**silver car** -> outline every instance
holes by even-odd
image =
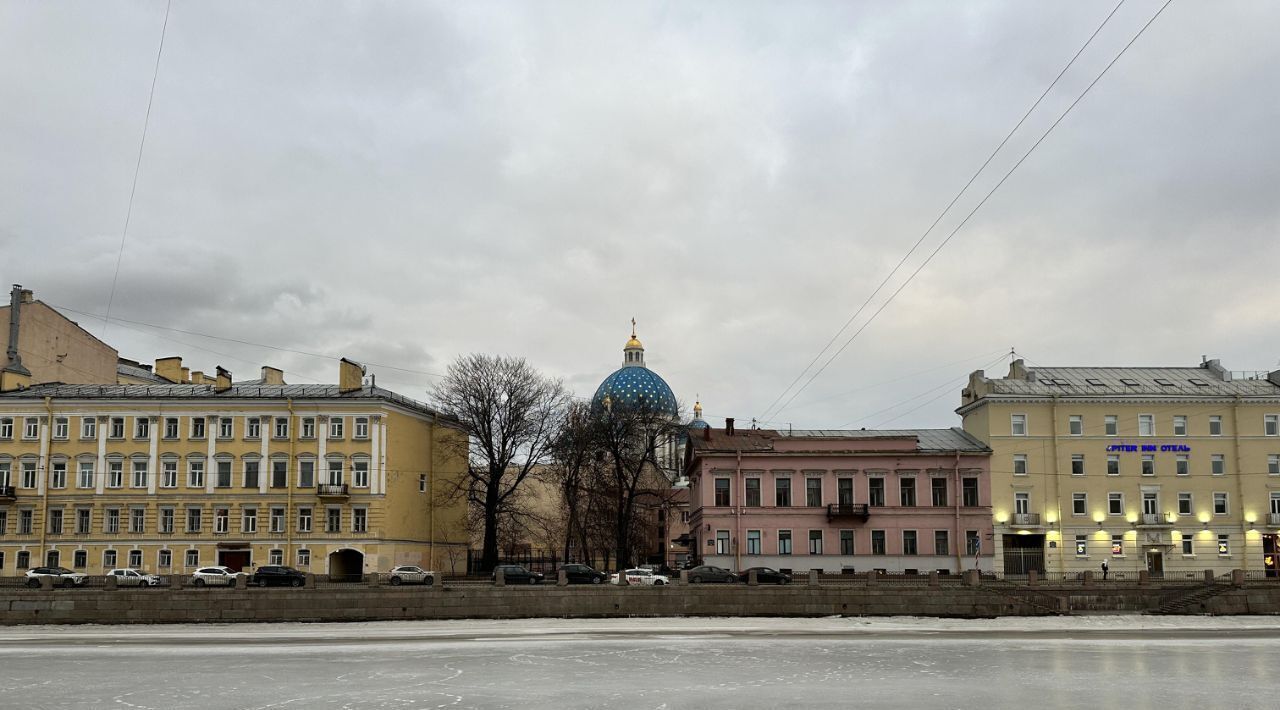
[[[108,571],[107,576],[115,577],[117,586],[135,586],[140,587],[157,586],[161,584],[161,578],[157,575],[150,574],[129,568],[119,568]]]
[[[420,567],[411,565],[401,566],[393,567],[388,574],[390,585],[411,584],[421,584],[429,586],[435,584],[436,572],[424,570]]]
[[[235,586],[237,577],[242,574],[224,566],[212,566],[198,569],[192,575],[192,584],[197,587],[212,586]]]

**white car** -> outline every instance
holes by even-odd
[[[652,570],[640,568],[635,569],[629,569],[625,571],[627,582],[632,585],[659,586],[670,585],[670,579],[668,576],[656,574]],[[615,573],[610,578],[610,584],[619,584],[619,575]]]
[[[115,577],[117,586],[137,586],[141,587],[152,586],[157,586],[161,584],[161,578],[156,575],[150,574],[129,568],[118,568],[108,571],[107,576]]]
[[[210,586],[235,586],[237,578],[241,573],[224,566],[214,566],[197,569],[191,576],[193,586],[199,587]]]
[[[87,575],[61,567],[39,567],[30,569],[26,573],[28,587],[36,588],[40,587],[42,578],[46,577],[51,578],[54,586],[68,587],[83,586]]]
[[[417,566],[407,565],[394,567],[388,573],[390,585],[411,584],[421,584],[430,586],[436,582],[436,572],[428,571]]]

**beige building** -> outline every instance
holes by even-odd
[[[1014,575],[1034,568],[1047,573],[1100,572],[1104,561],[1112,572],[1150,571],[1153,575],[1178,576],[1243,569],[1277,574],[1277,534],[1280,530],[1280,372],[1231,373],[1211,359],[1196,367],[1141,368],[1029,367],[1015,359],[1006,378],[988,378],[981,370],[973,373],[959,409],[965,430],[991,446],[995,568]]]
[[[178,358],[167,358],[131,374],[147,384],[33,384],[8,362],[0,398],[0,574],[20,574],[29,566],[57,564],[94,574],[120,565],[163,573],[187,573],[201,565],[222,564],[239,569],[261,564],[291,564],[305,571],[342,575],[384,570],[395,564],[418,564],[445,571],[464,570],[467,544],[461,523],[462,504],[441,503],[442,495],[464,472],[466,438],[456,421],[420,403],[364,383],[360,366],[343,359],[337,385],[287,385],[279,371],[266,367],[260,380],[236,383],[220,368],[214,378],[187,371]]]

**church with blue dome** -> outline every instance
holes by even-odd
[[[644,404],[669,414],[673,419],[679,416],[678,404],[674,393],[664,379],[645,365],[643,344],[637,339],[634,319],[632,333],[624,348],[624,361],[622,366],[607,377],[599,386],[592,400],[594,406],[618,405],[622,404],[633,405]]]

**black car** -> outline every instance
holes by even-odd
[[[604,573],[598,571],[587,565],[581,564],[568,564],[560,566],[560,570],[564,572],[568,583],[573,584],[600,584],[604,582],[606,577]]]
[[[790,576],[781,572],[768,567],[752,567],[738,573],[739,581],[745,583],[749,582],[749,576],[750,572],[755,570],[758,584],[789,584],[792,580]]]
[[[737,576],[725,569],[714,566],[704,565],[688,570],[688,579],[690,583],[731,583],[739,581]]]
[[[540,584],[543,580],[543,574],[532,572],[520,565],[500,565],[495,568],[491,578],[496,581],[498,569],[503,571],[505,584]]]
[[[307,576],[298,570],[284,566],[268,565],[259,567],[252,576],[251,583],[259,587],[274,586],[280,586],[303,587]]]

